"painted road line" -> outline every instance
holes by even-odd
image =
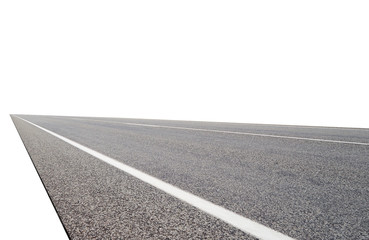
[[[79,149],[95,157],[100,160],[113,166],[141,180],[146,183],[151,185],[165,192],[170,195],[175,197],[223,221],[257,238],[265,240],[291,240],[293,239],[283,234],[245,217],[242,216],[206,200],[163,181],[127,165],[96,151],[46,129],[24,119],[16,117],[52,135]]]
[[[280,138],[287,139],[302,140],[320,142],[327,142],[334,143],[347,144],[360,145],[369,146],[369,143],[361,142],[344,141],[336,140],[322,139],[310,138],[300,137],[288,136],[278,135],[264,134],[245,132],[225,131],[221,130],[209,129],[201,129],[197,128],[179,127],[162,125],[146,124],[144,124],[127,122],[113,121],[100,120],[90,119],[83,119],[70,117],[67,119],[72,119],[82,121],[92,121],[110,123],[125,124],[123,125],[142,126],[146,127],[163,128],[173,129],[188,130],[193,131],[212,132],[220,133],[233,134],[241,135],[258,136],[263,137]]]

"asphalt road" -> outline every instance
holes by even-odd
[[[36,116],[18,115],[22,118],[117,160],[270,228],[296,239],[369,239],[369,129],[362,129],[246,124],[132,119]],[[117,169],[16,117],[11,116],[69,236],[73,239],[100,238],[170,239],[254,239],[250,235],[175,198]]]

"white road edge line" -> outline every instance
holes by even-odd
[[[263,240],[292,240],[294,239],[256,222],[242,216],[206,200],[163,181],[127,165],[96,151],[46,129],[22,118],[16,117],[52,135],[79,149],[129,174],[165,192],[170,195],[179,199],[197,208],[202,211],[219,219],[246,233]]]
[[[162,125],[144,124],[126,122],[110,121],[91,119],[82,119],[70,117],[66,119],[73,119],[83,121],[93,121],[102,122],[113,123],[129,125],[136,126],[144,126],[148,127],[165,128],[178,129],[196,131],[223,133],[242,135],[257,136],[265,137],[278,138],[292,139],[299,140],[313,141],[320,142],[325,142],[338,143],[347,144],[360,145],[369,146],[369,143],[361,142],[342,141],[338,140],[321,139],[311,138],[300,137],[288,136],[276,135],[266,134],[262,134],[246,132],[225,131],[221,130],[209,129],[201,129],[197,128],[179,127]]]

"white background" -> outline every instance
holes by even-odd
[[[181,1],[75,1],[29,1],[5,0],[0,2],[1,158],[1,196],[0,211],[3,235],[12,239],[29,238],[48,239],[66,236],[40,181],[9,117],[11,113],[151,118],[312,125],[355,127],[369,127],[368,103],[369,99],[367,83],[369,79],[369,5],[367,1],[212,1],[191,0]]]

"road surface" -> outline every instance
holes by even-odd
[[[369,239],[369,129],[222,123],[159,120],[13,115],[12,119],[70,238],[75,239],[98,238],[169,239],[263,239],[263,232],[277,233],[282,237],[298,239]],[[182,191],[214,205],[210,210],[204,210],[193,202],[185,202],[180,196],[169,194],[149,180],[145,181],[119,168],[120,162],[162,182]],[[241,218],[264,228],[249,231],[237,226],[237,222],[227,222],[226,217],[215,215],[218,207]],[[99,157],[83,150],[85,148],[118,162],[118,167],[109,164]],[[66,138],[75,144],[81,145],[82,149],[68,143],[57,136]]]

